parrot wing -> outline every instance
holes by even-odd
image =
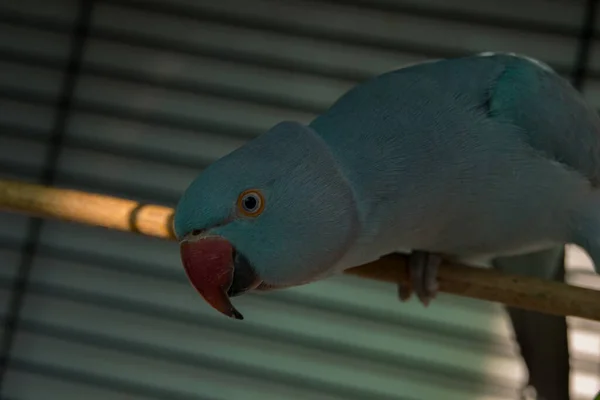
[[[547,68],[542,68],[525,58],[511,57],[491,92],[489,104],[491,115],[508,120],[522,129],[526,139],[533,148],[550,159],[561,163],[587,178],[595,188],[600,186],[600,120],[599,116],[568,81]]]

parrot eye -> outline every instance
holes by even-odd
[[[264,208],[264,199],[262,195],[259,191],[255,190],[246,190],[239,196],[237,204],[238,205],[238,209],[242,214],[246,216],[255,217],[261,214]]]

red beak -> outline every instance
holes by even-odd
[[[213,236],[181,241],[180,248],[181,258],[187,275],[191,283],[204,299],[214,308],[227,316],[242,320],[243,316],[233,306],[227,294],[233,283],[234,275],[234,262],[233,258],[234,250],[230,242],[221,237]]]

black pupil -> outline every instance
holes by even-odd
[[[244,200],[243,204],[244,204],[245,209],[249,210],[253,210],[257,207],[258,203],[257,199],[253,196],[247,196]]]

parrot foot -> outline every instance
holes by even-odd
[[[441,256],[433,253],[422,251],[413,251],[409,256],[408,267],[409,279],[410,283],[407,285],[402,282],[398,282],[398,293],[401,301],[407,301],[412,294],[413,289],[423,305],[428,306],[431,301],[436,297],[438,289],[437,276],[438,268],[442,261]]]

